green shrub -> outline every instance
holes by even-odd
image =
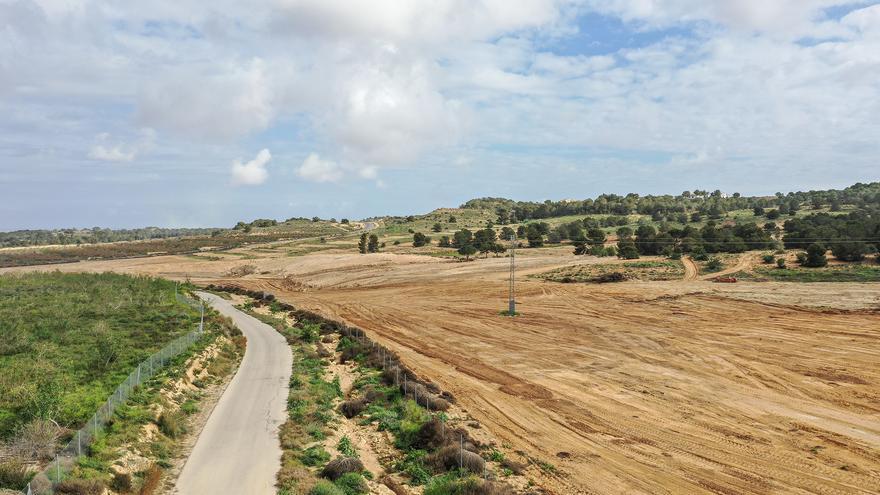
[[[426,485],[424,490],[423,495],[463,495],[477,492],[481,484],[480,480],[472,476],[460,477],[458,473],[452,472],[432,478]]]
[[[325,480],[321,480],[309,491],[309,495],[346,495],[344,491],[340,488],[334,484],[330,482]]]
[[[302,463],[307,466],[313,467],[318,466],[327,462],[330,460],[330,454],[321,446],[311,446],[303,451],[300,457]]]
[[[360,474],[352,472],[344,474],[335,481],[336,486],[346,495],[360,495],[368,493],[368,487],[366,482]]]
[[[763,262],[766,264],[771,264],[775,262],[775,256],[771,254],[767,254],[762,257]]]
[[[336,447],[338,451],[342,454],[347,457],[358,457],[357,451],[354,447],[349,437],[347,436],[343,436],[338,443]]]
[[[406,452],[405,457],[396,464],[395,468],[406,474],[410,477],[410,483],[416,486],[424,484],[430,479],[431,474],[425,466],[424,461],[427,454],[425,450],[410,450]]]

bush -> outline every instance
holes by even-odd
[[[774,263],[776,259],[774,255],[770,254],[767,254],[762,257],[763,262],[766,264],[770,264]]]
[[[394,467],[410,477],[410,484],[416,486],[424,484],[430,479],[431,475],[424,463],[426,455],[425,450],[410,450],[406,452],[405,457],[396,464]]]
[[[26,465],[19,460],[15,459],[7,459],[0,462],[0,488],[8,488],[16,490],[23,490],[31,478]]]
[[[803,265],[806,262],[807,258],[807,254],[803,252],[798,252],[796,255],[796,260],[799,264]]]
[[[366,400],[363,398],[359,398],[355,399],[351,399],[343,402],[340,406],[340,411],[345,417],[350,419],[360,414],[366,408],[367,404]]]
[[[186,431],[182,415],[179,411],[172,412],[170,411],[164,411],[157,420],[157,425],[163,434],[170,438],[177,438]]]
[[[778,258],[776,261],[777,267],[780,269],[784,269],[786,266],[786,262],[784,258]]]
[[[302,463],[307,466],[313,467],[325,463],[330,460],[330,454],[321,446],[312,446],[303,451],[300,457]]]
[[[333,483],[323,480],[317,483],[308,493],[311,495],[346,495],[344,491]]]
[[[712,257],[714,258],[710,258],[705,267],[710,271],[718,271],[723,267],[723,263],[721,259],[717,257]]]
[[[132,489],[132,476],[128,473],[114,472],[110,487],[114,491],[118,493],[129,493]]]
[[[60,482],[55,487],[55,494],[60,495],[102,495],[105,489],[104,484],[97,480],[89,480],[71,479]]]
[[[337,445],[337,450],[342,454],[347,457],[354,458],[358,457],[357,452],[348,436],[343,436],[340,440]]]
[[[357,472],[348,472],[335,481],[336,486],[341,489],[345,495],[360,495],[368,493],[369,489],[363,477]]]
[[[346,474],[351,473],[358,473],[364,469],[363,463],[355,457],[351,456],[349,457],[339,457],[328,463],[327,464],[322,471],[321,476],[334,481]]]
[[[56,445],[59,434],[59,428],[51,421],[36,419],[20,428],[15,437],[12,443],[12,448],[16,455],[24,459],[39,460],[47,460],[53,457],[56,449]]]
[[[802,264],[807,267],[822,267],[827,266],[826,249],[822,244],[814,243],[807,248],[806,261]]]

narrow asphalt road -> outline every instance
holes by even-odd
[[[215,295],[200,292],[199,296],[222,314],[231,318],[247,338],[247,348],[239,369],[210,416],[193,449],[177,481],[174,493],[182,495],[229,494],[275,494],[275,476],[280,467],[281,450],[277,431],[286,418],[286,406],[292,363],[291,351],[284,338],[269,326],[233,307],[231,303]]]

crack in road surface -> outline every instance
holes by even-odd
[[[287,393],[292,365],[292,354],[284,338],[269,326],[233,307],[231,303],[215,295],[201,292],[197,294],[222,314],[231,318],[247,339],[246,351],[238,371],[212,413],[178,479],[173,493],[180,495],[198,495],[216,493],[243,494],[275,494],[275,478],[280,466],[282,453],[277,430],[286,418],[286,401],[277,399]]]

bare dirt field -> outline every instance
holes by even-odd
[[[499,316],[506,305],[508,259],[494,257],[464,264],[427,256],[383,254],[363,255],[333,249],[294,257],[262,252],[207,261],[184,256],[78,263],[48,269],[132,272],[210,283],[229,283],[273,292],[279,299],[359,326],[400,353],[409,365],[455,395],[460,405],[513,450],[523,451],[544,464],[535,481],[553,493],[880,493],[880,288],[877,284],[711,283],[686,270],[688,280],[607,284],[557,284],[525,276],[572,264],[601,262],[594,258],[570,256],[568,249],[525,250],[519,259],[518,318]],[[234,267],[252,264],[252,274],[232,277]],[[753,261],[743,257],[737,268]]]

